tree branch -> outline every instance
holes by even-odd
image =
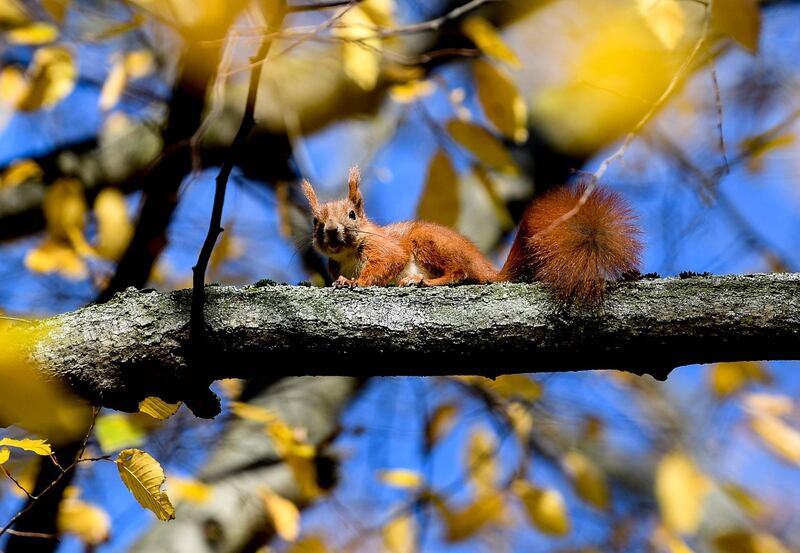
[[[104,305],[95,305],[43,321],[51,331],[51,339],[39,345],[33,355],[49,376],[64,379],[95,405],[135,411],[140,400],[153,394],[169,401],[191,401],[198,379],[260,376],[319,375],[431,375],[472,373],[494,376],[503,372],[534,372],[589,369],[620,369],[665,378],[674,367],[686,364],[735,360],[800,359],[800,273],[784,273],[642,280],[610,285],[606,301],[600,308],[589,310],[555,304],[544,285],[509,284],[411,289],[390,287],[343,290],[268,284],[245,287],[207,287],[208,364],[215,372],[210,375],[197,374],[187,364],[191,290],[163,293],[128,290]]]

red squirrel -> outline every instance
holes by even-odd
[[[602,297],[607,279],[619,279],[624,273],[638,271],[642,246],[638,238],[640,233],[631,209],[619,195],[609,190],[594,188],[574,213],[586,190],[585,186],[558,188],[535,200],[525,212],[505,264],[498,271],[470,240],[448,227],[424,221],[410,221],[381,226],[370,221],[365,212],[358,167],[350,169],[348,197],[326,203],[320,203],[311,184],[305,179],[302,186],[313,215],[313,246],[329,259],[329,269],[337,287],[398,285],[433,286],[459,283],[472,284],[537,280],[550,284],[559,298],[584,303],[596,302]]]

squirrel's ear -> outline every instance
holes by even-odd
[[[354,165],[350,170],[348,178],[348,183],[349,191],[348,198],[354,206],[359,215],[363,215],[363,198],[359,188],[361,178],[359,169],[357,165]]]
[[[318,210],[318,201],[314,190],[311,184],[307,179],[303,179],[302,184],[303,192],[308,202],[312,212],[316,213]]]

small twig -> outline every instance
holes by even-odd
[[[14,478],[11,474],[10,471],[3,466],[2,469],[5,474],[16,486],[19,489],[30,499],[35,499],[35,497],[25,488],[21,485],[19,481]]]
[[[288,13],[298,13],[331,9],[361,2],[362,0],[333,0],[333,1],[313,3],[311,4],[290,6],[286,9]]]
[[[35,324],[35,321],[33,321],[25,319],[13,317],[4,316],[0,316],[0,320],[6,320],[31,324]]]
[[[359,26],[375,31],[372,35],[355,38],[335,37],[324,37],[320,35],[323,31],[333,27],[349,9],[356,5],[359,0],[352,0],[338,4],[343,9],[320,25],[297,27],[283,31],[273,31],[261,29],[239,29],[239,36],[246,36],[257,34],[270,39],[278,38],[283,39],[298,38],[298,41],[278,53],[276,57],[283,55],[308,40],[330,40],[342,42],[355,42],[369,47],[368,42],[371,40],[387,38],[400,35],[411,34],[438,30],[446,23],[462,16],[489,2],[497,2],[502,0],[473,0],[463,5],[459,6],[442,16],[418,23],[387,28],[371,26]],[[424,64],[436,57],[457,53],[465,56],[474,55],[475,49],[448,49],[440,52],[407,57],[407,63],[411,63],[415,58]],[[263,63],[263,60],[259,62],[252,62],[246,66],[233,69],[226,75],[234,74],[249,68],[255,63]]]
[[[37,532],[32,532],[20,531],[9,529],[5,531],[12,535],[22,537],[38,538],[49,539],[58,539],[58,536],[54,534],[41,533]]]
[[[211,109],[199,127],[189,140],[189,144],[191,149],[192,167],[192,172],[197,175],[201,169],[201,163],[199,149],[200,143],[214,119],[221,113],[224,105],[226,76],[232,62],[238,35],[233,30],[225,43],[222,56],[214,83],[212,87]]]
[[[717,126],[720,152],[722,156],[724,174],[730,173],[730,166],[726,151],[723,128],[723,107],[721,97],[721,92],[719,84],[715,61],[713,56],[709,56],[710,64],[710,73],[712,80],[713,88],[715,96],[715,103],[717,115]]]
[[[222,232],[221,221],[227,184],[234,166],[245,143],[255,124],[255,107],[262,69],[262,63],[270,51],[273,41],[269,33],[264,38],[254,58],[245,109],[240,126],[230,148],[229,154],[216,179],[216,188],[209,229],[199,255],[197,263],[193,268],[193,291],[190,321],[191,342],[201,345],[204,334],[204,324],[203,309],[205,302],[204,280],[207,267],[217,239]],[[278,9],[273,14],[267,14],[270,31],[281,27],[286,11],[286,1],[282,0]]]

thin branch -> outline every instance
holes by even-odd
[[[58,536],[54,534],[35,532],[19,531],[11,529],[7,529],[6,532],[11,535],[21,537],[35,538],[48,539],[58,539]]]
[[[333,1],[313,3],[314,4],[297,5],[289,6],[287,9],[287,13],[300,13],[314,11],[318,11],[340,7],[358,3],[364,0],[333,0]]]
[[[3,466],[2,469],[5,474],[16,486],[20,490],[31,500],[35,499],[33,495],[17,480],[11,475],[10,471]]]
[[[730,173],[730,165],[727,155],[723,129],[723,106],[721,97],[721,93],[715,61],[713,56],[709,56],[710,62],[710,70],[715,98],[715,104],[717,115],[717,124],[719,147],[723,162],[723,170],[725,174]]]
[[[203,312],[205,301],[204,283],[206,270],[217,239],[222,232],[221,221],[227,184],[234,166],[250,133],[255,126],[254,113],[264,60],[272,47],[273,40],[266,35],[252,61],[253,65],[245,108],[241,123],[230,149],[230,153],[216,179],[216,188],[209,229],[199,255],[197,263],[193,268],[193,291],[190,323],[191,327],[191,340],[196,344],[200,344],[205,334]],[[283,0],[279,8],[267,16],[269,20],[268,24],[271,30],[279,29],[286,14],[286,4]]]

